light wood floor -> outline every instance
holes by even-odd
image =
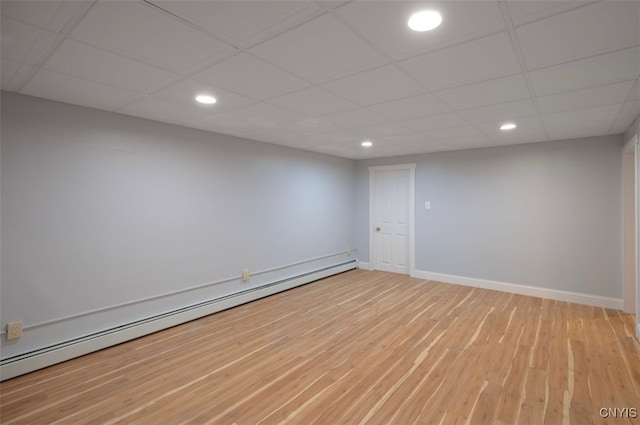
[[[600,408],[640,408],[640,347],[633,337],[633,317],[617,311],[420,280],[387,273],[355,270],[36,372],[0,384],[1,424],[226,424],[446,424],[639,424],[639,418],[600,418]]]

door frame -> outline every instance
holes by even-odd
[[[415,271],[415,171],[416,163],[410,164],[403,164],[379,166],[373,166],[369,167],[369,254],[369,260],[371,269],[375,270],[377,262],[377,252],[375,240],[374,219],[375,221],[375,197],[376,189],[375,185],[376,179],[376,173],[390,171],[409,171],[409,206],[408,204],[409,214],[408,234],[409,242],[409,275],[414,277]]]
[[[640,156],[638,138],[636,133],[624,146],[622,152],[622,196],[623,276],[623,307],[625,312],[636,314],[636,336],[640,341],[640,293],[640,176]],[[624,235],[632,235],[632,240],[629,244]]]

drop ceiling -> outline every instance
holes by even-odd
[[[545,141],[623,133],[639,114],[640,36],[640,3],[636,1],[356,1],[187,1],[1,1],[1,73],[3,90],[215,132],[355,159]],[[416,33],[405,25],[411,13],[427,8],[441,11],[444,23],[432,32]],[[215,105],[198,105],[193,98],[200,93],[214,94],[218,101]],[[519,126],[508,133],[498,128],[508,120]],[[373,140],[373,148],[360,147],[362,140]]]

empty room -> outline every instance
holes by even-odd
[[[67,424],[384,425],[640,424],[640,144],[640,1],[621,1],[181,0],[1,0],[0,211],[0,424]]]

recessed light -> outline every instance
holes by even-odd
[[[214,104],[217,102],[216,98],[210,95],[200,94],[195,97],[195,100],[200,103],[207,104]]]
[[[500,130],[504,130],[505,131],[514,129],[517,127],[515,123],[505,123],[500,126]]]
[[[371,147],[372,147],[373,143],[371,141],[367,140],[361,143],[361,146],[366,148]]]
[[[442,16],[439,12],[432,10],[428,10],[415,13],[409,18],[408,23],[409,28],[415,31],[419,32],[423,32],[432,30],[436,28],[441,24],[442,20]]]

